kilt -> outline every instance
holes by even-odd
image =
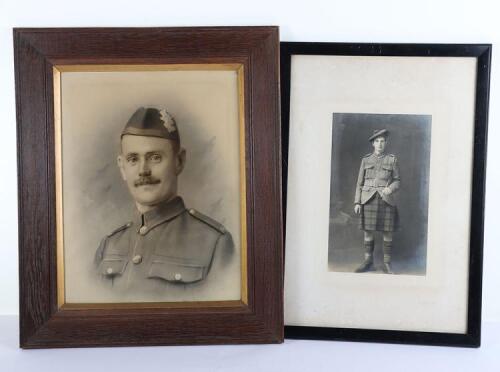
[[[377,192],[371,199],[361,206],[361,211],[359,227],[360,229],[368,231],[382,231],[387,232],[399,230],[399,218],[398,211],[396,206],[392,206],[385,202]]]

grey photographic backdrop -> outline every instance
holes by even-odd
[[[354,214],[354,199],[357,176],[362,157],[374,150],[368,139],[375,129],[387,129],[389,133],[385,152],[396,156],[400,167],[401,185],[396,197],[400,220],[400,230],[394,233],[393,243],[392,264],[395,274],[426,275],[428,196],[432,116],[428,115],[388,114],[333,113],[330,204],[328,271],[353,272],[364,260],[363,231],[359,229],[359,215]],[[374,253],[376,272],[381,272],[382,256],[382,233],[376,233]]]

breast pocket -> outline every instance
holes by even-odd
[[[364,167],[364,178],[367,179],[371,179],[375,178],[374,164],[365,164]]]
[[[390,165],[382,165],[382,170],[381,168],[382,176],[381,178],[385,180],[389,179],[391,176],[392,170],[392,166]]]
[[[101,262],[99,268],[100,273],[105,276],[110,277],[114,277],[118,275],[123,275],[124,272],[129,261],[125,258],[104,258]]]
[[[171,260],[160,258],[162,259],[153,259],[148,275],[149,278],[157,278],[165,280],[169,282],[178,283],[184,283],[184,284],[197,282],[205,278],[204,277],[205,267],[203,266],[186,263],[171,261]]]

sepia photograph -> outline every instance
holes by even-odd
[[[156,67],[152,72],[127,66],[112,72],[109,67],[100,71],[71,71],[71,67],[65,66],[60,74],[61,99],[61,204],[64,268],[64,296],[67,303],[231,301],[241,300],[241,223],[241,206],[240,134],[237,66],[205,66],[197,67]]]
[[[432,118],[428,115],[378,114],[333,113],[332,136],[330,215],[328,267],[330,271],[342,272],[426,275],[427,227],[431,123]]]
[[[21,348],[269,343],[283,343],[283,231],[281,193],[281,151],[279,105],[279,31],[277,26],[252,26],[246,27],[14,28],[15,69],[18,116],[19,212],[19,234],[20,342]]]

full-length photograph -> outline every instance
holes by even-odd
[[[430,115],[344,113],[332,113],[332,138],[329,243],[328,263],[330,271],[362,273],[377,273],[411,275],[426,275],[429,174],[430,160],[431,128],[432,119]]]
[[[487,122],[490,45],[453,45],[285,42],[281,44],[282,115],[284,123],[286,183],[285,335],[290,338],[393,342],[476,347],[480,345],[481,274],[484,203],[484,178]]]

